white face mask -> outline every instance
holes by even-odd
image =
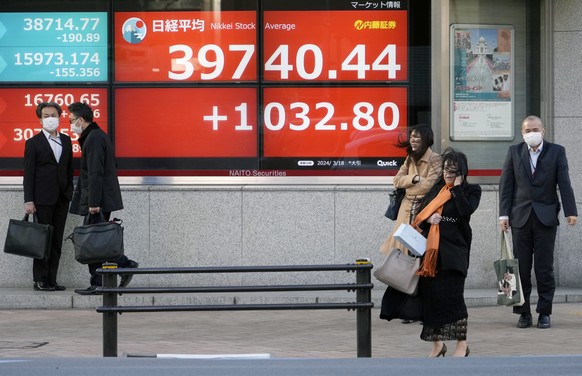
[[[59,118],[53,117],[49,117],[47,118],[43,118],[42,121],[43,128],[48,132],[51,133],[55,131],[58,128],[59,124]]]
[[[78,118],[76,122],[71,124],[71,131],[79,135],[83,132],[82,126],[77,126],[77,124],[79,121],[79,119]]]
[[[530,133],[526,133],[522,136],[526,144],[531,147],[536,147],[540,145],[542,141],[543,137],[541,132],[528,132]]]

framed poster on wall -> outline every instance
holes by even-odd
[[[455,141],[512,140],[514,136],[513,116],[514,112],[514,88],[512,84],[514,70],[514,28],[510,25],[487,25],[453,24],[450,30],[450,112],[451,117],[450,139]]]

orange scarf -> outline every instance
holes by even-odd
[[[431,224],[428,235],[426,250],[421,267],[417,272],[418,275],[424,277],[435,277],[439,246],[440,234],[440,229],[438,224]],[[443,206],[446,202],[452,198],[450,191],[451,187],[445,185],[439,192],[437,196],[419,213],[417,215],[414,221],[411,225],[419,231],[418,224],[426,220],[434,213],[442,214]]]

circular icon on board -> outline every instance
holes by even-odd
[[[125,40],[129,43],[133,44],[137,44],[143,41],[147,33],[147,28],[145,22],[139,18],[133,17],[126,20],[123,25],[122,30],[123,36]]]

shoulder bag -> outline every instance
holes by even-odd
[[[420,266],[421,259],[404,253],[399,249],[393,249],[382,266],[375,270],[373,274],[380,281],[397,290],[409,295],[415,295],[418,287],[419,277],[416,273]]]
[[[399,210],[403,199],[405,195],[405,189],[401,188],[395,188],[389,195],[389,205],[385,213],[386,217],[392,220],[396,220],[398,215]]]

